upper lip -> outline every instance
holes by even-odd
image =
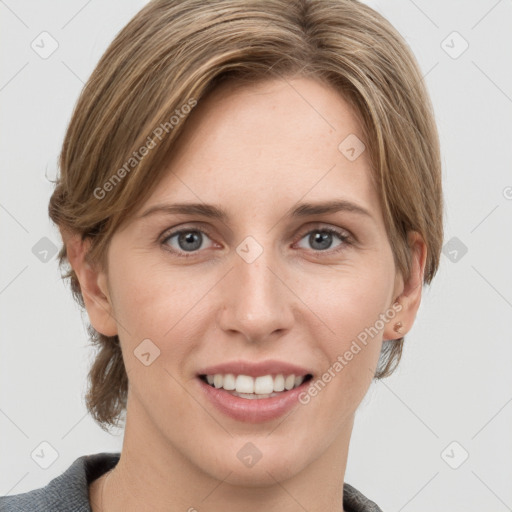
[[[255,377],[267,375],[274,375],[281,374],[286,375],[305,376],[312,373],[307,369],[303,367],[286,362],[277,360],[266,360],[258,362],[252,362],[241,360],[228,362],[206,367],[198,371],[198,375],[232,374],[237,375],[245,375]]]

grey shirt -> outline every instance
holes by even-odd
[[[16,495],[0,497],[0,512],[91,512],[88,493],[90,483],[114,467],[121,457],[119,453],[100,453],[82,456],[75,460],[66,471],[52,480],[44,487]],[[349,484],[344,482],[343,505],[346,512],[383,512],[380,508]]]

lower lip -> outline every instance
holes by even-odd
[[[227,392],[221,388],[215,388],[208,384],[198,377],[201,388],[213,405],[224,414],[236,420],[251,423],[256,423],[273,420],[283,415],[295,406],[299,404],[298,397],[309,385],[311,379],[303,383],[299,386],[289,391],[283,392],[280,396],[258,399],[247,399],[235,396]]]

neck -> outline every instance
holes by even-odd
[[[322,454],[314,461],[303,465],[303,469],[297,472],[290,468],[285,476],[274,465],[260,466],[259,476],[251,483],[239,478],[234,471],[227,471],[221,476],[209,473],[195,464],[179,450],[179,446],[170,444],[140,410],[131,416],[129,406],[121,457],[115,468],[92,484],[90,491],[93,512],[128,512],[149,509],[156,512],[193,512],[208,508],[209,512],[226,512],[243,510],[249,512],[265,511],[294,512],[300,507],[311,512],[330,511],[343,512],[343,487],[349,444],[353,421],[351,417],[341,435],[326,445]],[[256,465],[246,471],[255,471]]]

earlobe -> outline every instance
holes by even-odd
[[[107,284],[106,274],[102,270],[94,268],[85,258],[90,246],[90,239],[82,240],[79,235],[66,233],[61,230],[62,236],[66,247],[68,260],[76,275],[79,282],[86,309],[91,323],[95,330],[106,336],[113,336],[118,334],[116,321],[113,315],[113,310]]]
[[[386,326],[383,333],[383,339],[391,340],[401,338],[411,329],[421,302],[423,283],[427,252],[427,248],[423,239],[419,233],[413,231],[408,234],[409,246],[412,252],[411,267],[411,271],[410,278],[404,283],[403,290],[394,302],[393,307],[396,313],[395,318],[390,322]]]

